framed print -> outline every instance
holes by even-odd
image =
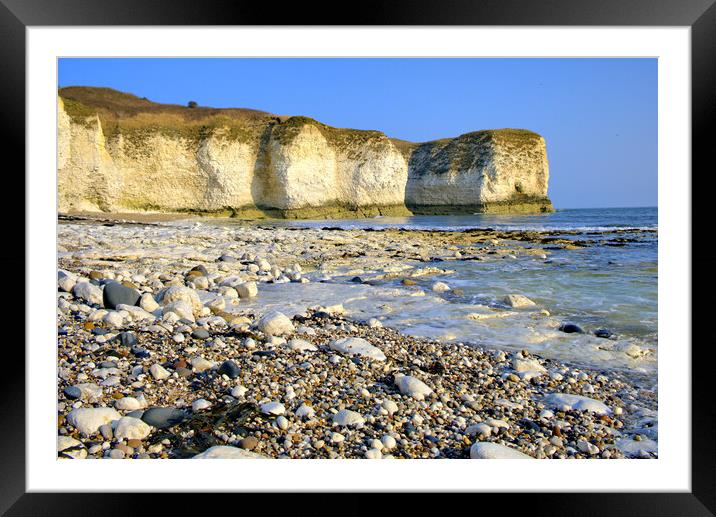
[[[711,515],[714,510],[712,440],[708,350],[691,336],[691,171],[706,166],[706,124],[713,112],[715,8],[707,2],[550,3],[404,3],[376,4],[349,21],[313,17],[295,8],[269,14],[263,6],[164,3],[2,2],[4,146],[24,163],[25,178],[7,192],[25,190],[25,249],[11,238],[2,256],[8,272],[25,271],[25,359],[9,347],[4,378],[2,504],[8,515],[121,511],[122,492],[161,492],[168,502],[175,492],[348,492],[342,504],[363,504],[365,492],[485,492],[531,492],[514,498],[515,504],[551,515],[556,504],[570,513]],[[18,297],[8,295],[8,319],[17,314]]]

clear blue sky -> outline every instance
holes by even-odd
[[[381,130],[389,136],[418,142],[453,136],[480,129],[509,127],[531,129],[546,138],[551,172],[549,194],[557,208],[636,206],[657,206],[657,59],[202,59],[69,59],[59,61],[59,85],[108,86],[159,102],[184,104],[191,99],[205,106],[255,108],[282,115],[306,115],[332,126]]]

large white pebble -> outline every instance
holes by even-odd
[[[72,290],[74,296],[92,304],[102,305],[103,299],[102,290],[95,285],[87,281],[80,281],[75,284]]]
[[[263,334],[274,336],[280,336],[293,333],[295,329],[293,324],[289,318],[281,312],[275,311],[270,311],[262,316],[257,323],[257,327]]]
[[[239,448],[230,446],[214,446],[192,457],[192,459],[269,459],[266,456]]]
[[[333,417],[333,423],[340,426],[357,426],[363,424],[365,421],[363,417],[358,413],[354,411],[344,409],[336,413]]]
[[[240,298],[251,298],[257,296],[258,292],[257,284],[254,282],[245,282],[235,286],[235,290]]]
[[[442,282],[436,282],[431,286],[432,291],[437,292],[445,292],[450,291],[450,288],[446,283]]]
[[[489,442],[477,442],[470,448],[470,459],[532,459],[531,457],[513,448],[498,444]]]
[[[155,364],[150,367],[150,374],[157,380],[163,380],[168,378],[171,374],[164,367],[159,364]]]
[[[159,305],[154,299],[152,295],[148,293],[146,293],[141,296],[140,301],[140,307],[146,311],[151,313],[158,309]]]
[[[370,358],[375,360],[384,361],[386,358],[385,354],[378,348],[372,345],[367,340],[360,338],[350,337],[331,341],[329,345],[331,349],[343,354],[350,355],[357,355]]]
[[[399,407],[397,403],[389,399],[385,399],[382,404],[382,408],[386,410],[387,411],[389,415],[391,415],[398,411]]]
[[[126,416],[119,419],[113,432],[115,437],[120,440],[125,439],[137,439],[141,440],[147,437],[151,432],[151,427],[139,418]]]
[[[277,401],[273,401],[262,404],[260,407],[261,412],[265,414],[278,415],[283,415],[285,412],[285,406],[281,403]]]
[[[67,415],[67,422],[79,430],[83,434],[89,436],[97,432],[100,426],[121,418],[121,415],[113,408],[101,407],[99,408],[79,408],[72,411]]]
[[[373,448],[366,451],[365,456],[368,459],[381,459],[382,457],[381,451],[377,449]]]
[[[310,406],[304,403],[298,408],[295,412],[296,417],[308,419],[312,418],[315,414],[315,410]]]
[[[192,410],[193,412],[197,412],[208,408],[211,406],[211,403],[205,399],[201,398],[192,402]]]
[[[606,415],[612,413],[607,405],[599,401],[586,397],[577,395],[562,393],[553,393],[548,395],[543,399],[546,406],[566,410],[589,411],[599,415]]]
[[[133,397],[123,397],[125,398],[118,399],[115,403],[115,408],[120,410],[131,411],[141,409],[142,405],[139,400]]]
[[[393,436],[386,434],[381,439],[381,441],[385,450],[391,450],[396,447],[397,444],[395,439]]]
[[[284,430],[288,429],[289,423],[287,419],[283,416],[280,416],[276,419],[276,423],[279,428],[279,429]]]
[[[403,394],[408,395],[417,400],[424,400],[425,397],[431,394],[433,390],[418,378],[411,376],[400,374],[395,374],[395,384]]]

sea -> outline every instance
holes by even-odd
[[[655,383],[658,351],[658,212],[656,207],[638,208],[562,209],[550,214],[528,215],[486,215],[383,217],[369,219],[272,221],[271,225],[282,227],[365,229],[396,228],[451,231],[477,229],[549,231],[568,239],[591,240],[597,243],[581,249],[551,249],[546,259],[537,255],[519,254],[509,258],[494,256],[482,260],[423,263],[419,267],[450,268],[452,274],[417,281],[424,295],[416,296],[396,279],[355,285],[350,271],[308,284],[285,285],[273,295],[271,288],[262,291],[262,303],[285,309],[287,288],[295,291],[291,303],[297,310],[307,303],[343,303],[354,318],[361,319],[377,317],[385,324],[407,334],[454,342],[464,342],[508,351],[526,349],[546,357],[604,371],[618,370],[625,375]],[[508,294],[523,294],[550,314],[507,309],[501,301]],[[429,287],[437,279],[459,292],[434,293]],[[564,333],[558,329],[564,323],[574,323],[584,330],[584,334]],[[596,337],[594,331],[604,329],[613,335],[609,338]]]

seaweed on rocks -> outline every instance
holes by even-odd
[[[193,456],[221,443],[215,436],[218,433],[224,433],[244,436],[261,428],[263,422],[268,421],[270,417],[262,413],[255,403],[234,401],[230,402],[219,401],[210,409],[191,414],[187,419],[171,427],[153,435],[151,443],[155,444],[168,439],[172,444],[174,458],[184,458]]]

